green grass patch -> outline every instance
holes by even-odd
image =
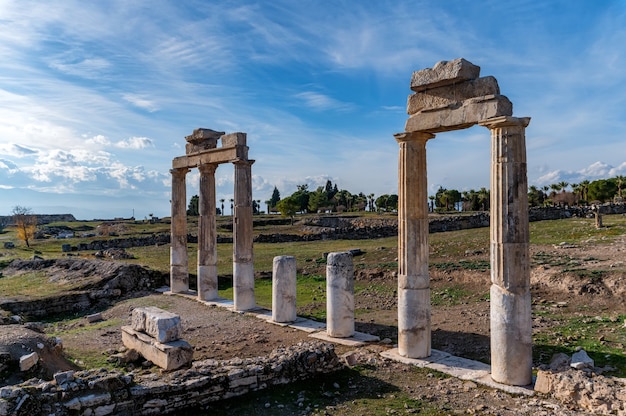
[[[616,370],[610,374],[620,377],[626,376],[626,356],[624,356],[624,347],[626,343],[626,333],[623,329],[623,324],[626,315],[622,315],[612,319],[604,317],[595,316],[564,318],[559,319],[559,324],[553,327],[547,332],[534,334],[533,345],[533,354],[536,362],[549,363],[553,354],[561,352],[570,355],[574,353],[577,347],[582,347],[594,361],[596,367],[612,366]]]
[[[448,305],[455,305],[467,301],[471,294],[470,292],[459,285],[456,285],[439,290],[431,290],[431,304],[435,306]]]
[[[0,280],[0,297],[13,297],[35,299],[40,299],[50,296],[61,295],[79,286],[66,281],[61,281],[51,282],[48,276],[43,272],[30,272],[22,274],[9,276],[3,276]]]

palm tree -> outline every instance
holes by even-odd
[[[565,192],[567,187],[568,187],[569,183],[564,181],[562,181],[558,183],[559,187],[561,188],[562,192]]]
[[[586,203],[588,200],[588,192],[590,181],[588,180],[583,180],[585,181],[581,181],[579,185],[580,187],[581,199],[583,199]]]
[[[234,200],[232,197],[230,200],[231,206],[230,204],[231,212],[231,217],[233,214],[233,209],[234,205],[233,204]]]
[[[220,198],[221,206],[221,215],[224,215],[224,204],[225,200],[223,197],[221,200]]]
[[[266,200],[265,203],[267,206],[267,214],[269,215],[271,213],[270,210],[270,206],[272,201],[270,200]]]
[[[369,211],[372,212],[374,211],[374,198],[375,194],[373,193],[372,193],[368,195],[369,205]]]

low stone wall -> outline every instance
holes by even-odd
[[[55,375],[55,380],[48,382],[34,381],[0,388],[0,416],[69,415],[158,415],[184,411],[188,412],[199,411],[213,402],[268,388],[272,386],[289,383],[342,369],[343,365],[336,355],[333,345],[319,342],[310,342],[276,350],[266,357],[243,359],[236,358],[224,361],[208,360],[194,362],[191,368],[168,373],[141,376],[103,370],[96,370],[62,373]]]

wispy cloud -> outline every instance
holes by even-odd
[[[153,141],[146,137],[131,137],[129,139],[115,143],[116,147],[124,149],[133,149],[137,150],[142,149],[149,147],[153,147]]]
[[[302,101],[305,106],[317,111],[326,111],[330,110],[343,111],[351,111],[356,107],[349,103],[342,102],[327,95],[311,91],[301,92],[302,93],[295,94],[295,98]]]

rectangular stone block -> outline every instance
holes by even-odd
[[[489,76],[454,84],[430,89],[409,95],[407,103],[407,113],[411,115],[423,110],[428,109],[444,108],[450,106],[454,106],[468,99],[490,95],[499,95],[500,91],[497,81],[494,77]]]
[[[133,349],[140,353],[144,358],[152,362],[156,365],[166,370],[173,370],[190,365],[193,357],[193,349],[191,345],[183,340],[179,340],[166,343],[157,342],[151,337],[144,333],[136,331],[132,328],[128,326],[122,326],[122,339],[123,343],[126,348]]]
[[[434,133],[471,127],[479,122],[493,117],[506,116],[512,115],[512,104],[507,97],[500,95],[492,95],[484,97],[474,98],[465,101],[461,106],[454,108],[449,107],[433,110],[425,110],[410,116],[405,125],[405,131],[410,132],[414,132],[418,131],[423,132]]]
[[[480,67],[475,65],[461,57],[452,61],[440,61],[432,68],[428,68],[413,72],[411,82],[411,91],[419,92],[434,88],[478,78],[480,73]]]
[[[226,147],[245,146],[246,144],[246,133],[236,132],[238,133],[232,133],[222,136],[222,147]]]
[[[182,327],[180,317],[176,314],[168,312],[156,307],[137,307],[132,312],[131,321],[132,329],[136,331],[143,332],[154,338],[158,342],[165,343],[179,339],[182,333]]]
[[[32,352],[32,353],[25,355],[24,355],[20,357],[19,362],[20,371],[27,371],[29,370],[37,364],[39,360],[39,356],[37,352]]]
[[[190,154],[197,153],[217,148],[217,142],[220,137],[226,133],[222,132],[218,132],[210,129],[200,128],[199,129],[195,129],[191,136],[186,136],[187,145],[186,143],[186,154]]]

